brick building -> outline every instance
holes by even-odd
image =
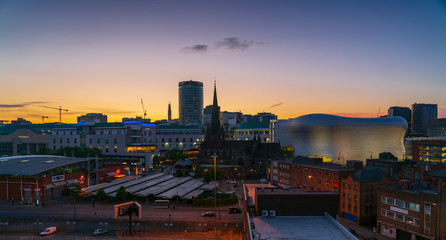
[[[78,183],[82,187],[104,182],[116,174],[122,173],[122,164],[114,164],[106,161],[114,161],[112,160],[64,157],[59,156],[29,155],[28,156],[8,157],[0,158],[0,200],[28,201],[33,202],[41,201],[56,198],[68,193],[68,189]]]
[[[344,218],[362,225],[375,225],[376,220],[377,188],[381,185],[386,185],[394,183],[389,175],[378,169],[365,168],[341,180],[339,196],[340,196],[340,206],[339,215]]]
[[[421,182],[411,182],[407,180],[402,180],[399,185],[392,185],[380,187],[377,192],[378,198],[377,213],[377,227],[380,233],[389,237],[396,239],[446,239],[446,234],[445,211],[444,207],[446,203],[445,192],[445,182],[440,182],[439,186],[433,186],[427,183]]]
[[[287,189],[273,188],[263,188],[256,188],[255,193],[255,210],[257,216],[268,216],[274,210],[274,216],[324,216],[325,212],[329,213],[334,218],[338,212],[338,194],[334,192],[314,192],[304,191],[298,188]]]
[[[292,159],[276,160],[271,160],[271,177],[270,177],[272,184],[280,186],[288,186],[294,188],[301,188],[307,191],[331,191],[338,192],[339,184],[341,178],[344,178],[360,169],[362,166],[362,162],[355,168],[355,166],[351,165],[344,166],[340,164],[331,163],[327,162],[323,162],[321,158],[296,157]],[[349,163],[354,163],[353,161]]]

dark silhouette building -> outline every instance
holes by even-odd
[[[259,136],[253,138],[254,140],[241,141],[231,140],[225,140],[225,134],[220,122],[220,108],[218,104],[216,86],[214,82],[214,93],[212,109],[212,118],[211,123],[206,132],[204,140],[201,146],[200,152],[198,160],[201,169],[212,169],[214,162],[213,156],[217,155],[218,157],[217,164],[222,170],[224,177],[228,177],[240,179],[250,176],[263,175],[266,173],[267,160],[271,158],[276,158],[280,156],[280,143],[261,143]]]
[[[436,127],[438,115],[438,109],[437,104],[420,104],[416,103],[412,105],[412,133],[415,134],[422,134],[427,135],[429,128],[433,128]]]

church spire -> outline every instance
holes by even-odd
[[[212,140],[210,141],[217,140],[224,140],[224,131],[222,131],[220,123],[220,108],[218,105],[217,95],[216,86],[216,81],[214,78],[214,92],[212,110],[211,120],[211,124],[206,133],[206,140]]]
[[[217,94],[216,89],[216,81],[214,78],[214,92],[213,103],[213,107],[218,106]]]

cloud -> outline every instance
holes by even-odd
[[[283,103],[282,102],[280,103],[274,104],[267,108],[268,109],[282,105]]]
[[[208,45],[206,44],[196,44],[196,45],[185,47],[181,49],[181,52],[186,53],[203,53],[207,52],[208,48]]]
[[[225,40],[217,42],[216,48],[225,48],[231,50],[238,50],[243,51],[253,46],[259,45],[263,45],[266,43],[252,41],[250,40],[242,40],[236,37],[229,37],[223,39]]]
[[[0,108],[21,108],[29,105],[36,104],[44,104],[49,102],[40,102],[36,101],[34,102],[28,102],[16,104],[0,104]]]

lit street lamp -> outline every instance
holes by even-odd
[[[214,158],[214,214],[216,210],[216,190],[217,186],[216,177],[216,159],[218,156],[214,154],[214,155],[210,156]],[[217,217],[215,213],[214,216],[214,237],[217,237],[217,230],[216,221]]]

